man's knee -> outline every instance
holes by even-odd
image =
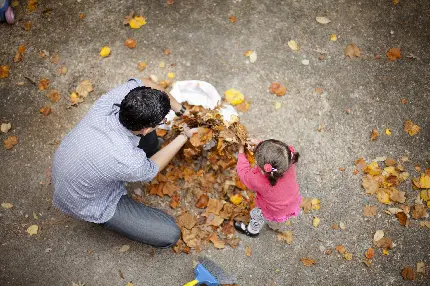
[[[180,238],[181,234],[181,232],[179,228],[176,224],[172,225],[171,225],[167,228],[166,229],[160,242],[156,247],[161,248],[166,248],[175,245]]]

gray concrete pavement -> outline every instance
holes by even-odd
[[[396,5],[389,1],[267,1],[246,0],[238,1],[195,1],[177,0],[173,6],[163,1],[47,1],[39,2],[39,8],[31,14],[23,13],[24,1],[16,9],[17,22],[14,26],[0,25],[0,65],[11,65],[8,79],[0,79],[0,122],[12,122],[10,134],[19,136],[19,143],[11,152],[0,147],[0,201],[14,204],[11,210],[0,209],[0,285],[68,285],[80,281],[88,285],[124,285],[131,280],[136,285],[181,285],[193,277],[192,267],[197,255],[174,254],[171,250],[158,250],[133,242],[93,225],[68,218],[52,207],[52,186],[39,183],[44,180],[58,142],[80,119],[97,98],[129,77],[154,75],[164,80],[170,70],[176,74],[176,80],[197,79],[211,82],[222,95],[229,87],[239,89],[251,102],[251,109],[240,118],[255,137],[281,139],[295,146],[302,156],[298,165],[298,179],[304,197],[321,198],[321,209],[314,214],[304,214],[292,222],[294,241],[290,246],[276,240],[276,234],[268,229],[257,239],[242,237],[242,245],[236,249],[216,250],[212,248],[203,252],[238,277],[239,285],[428,285],[429,276],[405,283],[400,274],[403,267],[421,262],[430,265],[429,231],[413,220],[409,228],[401,227],[395,217],[383,213],[384,207],[373,197],[365,196],[360,175],[353,175],[354,161],[362,156],[368,161],[378,156],[388,156],[398,159],[407,155],[410,161],[404,165],[414,178],[414,165],[430,168],[430,84],[429,46],[430,40],[430,3],[426,1],[402,1]],[[397,246],[385,257],[378,250],[370,269],[361,262],[365,250],[372,245],[373,233],[382,228]],[[25,76],[37,81],[43,77],[51,79],[50,87],[58,89],[63,98],[52,107],[52,114],[44,118],[38,110],[48,102],[46,95],[26,80]],[[67,108],[67,95],[85,78],[94,82],[94,91],[79,107]],[[132,10],[147,17],[147,24],[137,31],[124,26],[121,19]],[[57,75],[57,65],[38,56],[40,49],[59,54],[60,64],[69,67],[66,75]],[[354,257],[349,262],[336,253],[326,255],[320,252],[320,247],[333,248],[341,243]],[[267,91],[272,81],[284,82],[288,90],[284,97],[278,98]],[[342,51],[352,41],[362,50],[362,58],[345,59]],[[403,131],[403,122],[408,119],[421,126],[421,132],[413,138]],[[391,47],[401,47],[403,58],[395,62],[388,61],[384,53]],[[377,218],[363,218],[362,209],[368,202],[379,207]],[[23,62],[12,63],[19,44],[27,46]],[[407,192],[408,204],[412,203],[416,194],[409,181],[401,187]],[[259,58],[251,65],[243,55],[246,50],[256,50]],[[97,54],[104,44],[112,48],[111,56],[102,60]],[[39,224],[39,235],[28,237],[25,231],[30,224]],[[303,257],[312,257],[318,263],[306,268],[299,260]],[[137,47],[130,51],[123,42],[130,37],[137,39]],[[315,16],[327,16],[333,21],[327,25],[317,24]],[[293,53],[286,43],[295,39],[302,49]],[[140,74],[136,67],[138,61],[147,61],[148,67]],[[369,138],[373,127],[379,131],[380,137],[372,143]],[[345,222],[346,230],[331,230],[331,224]],[[322,219],[318,229],[311,225],[313,215]],[[124,244],[132,246],[128,252],[118,253],[118,247]],[[33,22],[30,32],[23,29],[25,20]],[[244,246],[251,246],[252,257],[245,256]],[[331,43],[329,34],[337,34],[338,40]],[[159,62],[176,65],[160,69]],[[233,25],[229,20],[230,14],[238,19]],[[384,134],[385,127],[392,131],[391,137]],[[324,89],[321,95],[314,93],[317,87]],[[281,102],[281,109],[275,110],[275,102]],[[173,51],[167,56],[163,54],[164,48]],[[85,18],[80,21],[78,13],[85,13]],[[306,66],[301,63],[306,58],[310,63]],[[407,104],[401,104],[401,98],[407,98]]]

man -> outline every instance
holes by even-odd
[[[84,117],[63,140],[54,156],[52,175],[54,190],[53,204],[65,213],[69,214],[79,219],[103,225],[107,229],[112,230],[131,239],[160,248],[168,247],[174,245],[180,237],[180,231],[173,218],[162,211],[136,202],[128,197],[124,183],[138,181],[149,182],[164,168],[195,131],[187,129],[165,147],[158,151],[158,139],[155,132],[155,127],[163,123],[163,120],[171,108],[179,116],[185,112],[185,108],[159,86],[148,79],[131,79],[126,83],[117,87],[99,98]]]

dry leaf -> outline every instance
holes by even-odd
[[[252,251],[250,247],[248,246],[246,246],[245,249],[246,256],[250,257],[252,255]]]
[[[57,69],[57,74],[62,75],[63,75],[67,74],[68,70],[69,69],[65,66],[62,66]]]
[[[0,126],[0,131],[3,133],[7,133],[11,128],[11,123],[2,123]]]
[[[237,194],[230,197],[230,202],[236,205],[238,205],[242,202],[243,198],[240,194]]]
[[[167,0],[167,4],[169,5],[173,5],[175,2],[175,0]]]
[[[426,266],[424,262],[418,262],[417,264],[417,268],[416,272],[419,273],[425,274],[426,272]]]
[[[140,72],[141,72],[146,68],[147,64],[144,62],[138,62],[138,63],[137,67]]]
[[[399,48],[391,48],[387,51],[386,55],[388,59],[389,58],[392,61],[396,61],[401,58],[401,52]]]
[[[168,78],[171,79],[175,78],[175,74],[173,72],[169,72],[167,75]]]
[[[36,10],[38,4],[38,0],[28,0],[27,5],[27,7],[28,11],[33,12],[35,10]]]
[[[320,17],[316,17],[316,21],[321,24],[325,24],[323,25],[330,23],[331,21],[329,18],[325,17],[318,16]]]
[[[5,209],[9,209],[13,207],[13,204],[5,202],[0,205]]]
[[[274,82],[270,85],[269,90],[272,94],[276,94],[278,96],[283,96],[285,95],[287,90],[286,87],[278,82]]]
[[[0,66],[0,78],[7,78],[9,75],[9,66]]]
[[[24,21],[24,30],[29,31],[31,30],[32,24],[30,21],[26,21],[25,23]]]
[[[27,232],[30,236],[35,235],[38,233],[38,229],[39,229],[38,225],[31,225],[31,226],[27,228]]]
[[[42,90],[40,91],[47,89],[49,87],[49,83],[50,83],[49,79],[43,78],[39,80],[38,86],[39,90]]]
[[[221,210],[223,207],[223,202],[220,200],[210,198],[208,203],[207,210],[208,213],[212,213],[218,215],[219,215]]]
[[[171,54],[171,50],[169,49],[165,49],[163,53],[165,54],[163,55],[170,55]]]
[[[415,219],[420,219],[426,217],[427,217],[427,213],[425,208],[423,204],[416,204],[412,207],[411,211],[412,217]]]
[[[369,259],[372,259],[374,256],[375,252],[374,248],[369,248],[365,253],[365,257]]]
[[[375,242],[378,241],[384,237],[384,231],[382,230],[377,230],[374,235],[374,240]]]
[[[379,132],[375,129],[373,127],[371,134],[371,141],[375,141],[379,135]]]
[[[400,224],[400,225],[404,226],[408,226],[409,225],[409,221],[406,214],[403,212],[399,212],[394,215],[397,217],[397,218]]]
[[[219,249],[223,249],[225,246],[225,245],[224,241],[220,240],[217,233],[213,233],[210,237],[209,235],[209,242],[210,240],[213,244],[215,248]]]
[[[52,91],[51,89],[47,95],[47,97],[48,97],[50,101],[54,103],[59,101],[61,97],[57,90],[56,89],[52,89]]]
[[[315,93],[321,95],[323,93],[323,89],[320,87],[318,87],[315,89]]]
[[[202,209],[207,207],[209,199],[208,195],[204,194],[202,194],[198,199],[195,205],[198,208]]]
[[[293,232],[290,230],[286,230],[288,231],[284,231],[278,234],[278,240],[284,240],[287,244],[291,244],[293,241]]]
[[[348,252],[344,253],[344,258],[349,261],[352,260],[353,255],[350,253],[346,253]]]
[[[190,230],[192,229],[197,222],[196,219],[191,213],[186,212],[177,217],[177,222],[180,227],[184,227]]]
[[[413,121],[408,120],[404,122],[404,130],[411,136],[413,136],[420,132],[420,127],[412,122]]]
[[[392,239],[390,238],[383,237],[377,241],[375,241],[375,245],[380,248],[388,249],[392,249],[393,245]]]
[[[331,34],[330,36],[330,40],[333,41],[337,41],[337,35],[335,34]]]
[[[75,105],[83,101],[82,98],[80,98],[78,94],[74,92],[72,93],[71,93],[69,97],[69,101],[70,101],[72,105]]]
[[[132,49],[136,47],[136,40],[131,38],[128,38],[125,42],[125,46],[126,46],[131,49]]]
[[[23,57],[23,53],[24,53],[26,49],[24,45],[20,45],[18,48],[17,52],[13,60],[14,60],[15,63],[22,61]]]
[[[291,50],[296,51],[300,50],[299,49],[299,47],[296,41],[292,40],[291,40],[289,41],[288,42],[288,46],[289,46]]]
[[[48,116],[51,112],[51,110],[52,112],[51,107],[47,106],[45,106],[41,108],[40,107],[39,112],[45,116]]]
[[[244,100],[245,99],[243,94],[239,91],[235,89],[228,89],[225,93],[225,97],[228,102],[232,105],[237,105],[243,102]]]
[[[364,216],[369,217],[374,217],[376,214],[377,207],[376,206],[372,206],[369,205],[365,206],[363,210]]]
[[[335,247],[336,251],[337,251],[341,254],[344,254],[346,251],[345,247],[342,245],[338,245],[337,247],[336,245],[336,249]]]
[[[231,23],[236,23],[237,21],[236,17],[232,15],[229,17]]]
[[[354,44],[352,43],[347,45],[344,51],[344,55],[351,58],[356,57],[360,57],[360,49]]]
[[[120,247],[119,252],[122,253],[123,253],[129,250],[130,249],[130,245],[124,245]]]
[[[402,104],[407,104],[407,99],[406,98],[402,98],[401,101]]]
[[[395,202],[404,203],[406,200],[405,196],[405,192],[400,191],[394,188],[392,188],[392,192],[390,196],[390,199]]]
[[[145,18],[142,16],[135,16],[134,18],[130,19],[129,23],[130,27],[130,28],[134,29],[138,29],[144,25],[146,24],[146,18]]]
[[[58,63],[60,60],[60,56],[57,54],[56,54],[50,58],[51,63],[55,64],[59,64]]]
[[[88,80],[84,80],[77,86],[76,91],[77,92],[79,96],[84,98],[88,96],[89,93],[93,91],[92,83]]]
[[[7,139],[4,140],[4,145],[5,149],[9,150],[13,148],[14,146],[18,144],[18,137],[16,136],[8,136]]]
[[[107,46],[105,46],[101,48],[99,55],[103,58],[108,57],[110,55],[111,51],[111,49]]]
[[[123,22],[124,25],[129,25],[130,20],[134,17],[134,11],[131,11],[129,15],[125,16]]]
[[[318,217],[314,217],[312,223],[314,227],[318,227],[319,223],[320,223],[320,219]]]
[[[415,275],[414,270],[412,267],[409,266],[405,267],[402,271],[402,273],[401,273],[404,280],[413,280],[415,279]]]
[[[367,195],[368,194],[374,194],[378,191],[379,187],[379,185],[378,181],[376,181],[372,175],[368,174],[362,178],[362,186],[365,190]]]
[[[79,19],[82,20],[85,18],[85,14],[83,13],[79,13]]]
[[[316,263],[318,261],[311,259],[313,258],[301,258],[301,262],[302,262],[304,266],[310,266]]]
[[[413,183],[417,188],[422,189],[430,189],[430,174],[421,174],[420,178],[415,178],[413,179]]]

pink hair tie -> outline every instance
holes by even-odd
[[[272,168],[271,164],[265,164],[264,167],[264,171],[267,172],[267,173],[272,172]]]
[[[288,147],[291,153],[291,157],[292,163],[295,163],[294,158],[295,150],[293,146],[291,145],[288,146]]]

